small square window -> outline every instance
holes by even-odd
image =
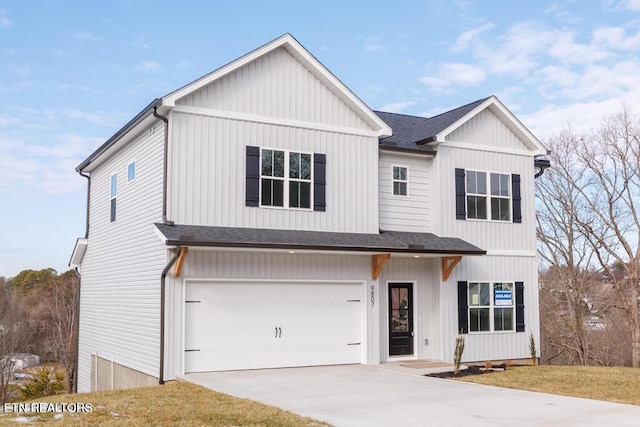
[[[136,171],[136,165],[135,161],[130,163],[129,164],[127,170],[127,182],[130,182],[134,180],[135,179]]]

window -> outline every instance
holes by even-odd
[[[408,194],[407,190],[408,186],[408,170],[406,167],[394,166],[393,165],[392,171],[393,195],[403,196],[407,196]]]
[[[260,202],[260,206],[269,206],[291,208],[311,209],[312,187],[312,155],[308,153],[291,152],[279,150],[261,149]]]
[[[127,182],[130,182],[134,180],[135,179],[136,171],[136,164],[134,160],[133,162],[129,163],[127,169]]]
[[[469,332],[514,331],[514,291],[513,283],[497,282],[493,283],[485,282],[470,282],[468,286],[468,315],[469,323],[468,328]]]
[[[117,174],[113,174],[110,179],[110,222],[116,221],[116,207],[117,185]]]
[[[511,221],[511,216],[510,175],[506,174],[492,173],[477,171],[466,171],[466,209],[467,218],[484,220],[488,219],[496,221]]]

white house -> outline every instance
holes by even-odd
[[[534,174],[547,166],[544,146],[493,96],[430,118],[372,111],[288,33],[205,76],[153,102],[78,166],[77,171],[88,180],[87,235],[77,241],[70,263],[81,272],[81,290],[78,388],[80,392],[162,383],[190,372],[342,364],[378,364],[401,359],[435,359],[451,361],[458,331],[466,335],[465,361],[529,358],[529,335],[539,338],[534,199]]]

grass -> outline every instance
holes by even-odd
[[[0,407],[0,426],[18,426],[26,424],[16,423],[16,417],[33,418],[32,425],[82,426],[165,426],[169,425],[184,426],[328,426],[328,424],[255,402],[215,392],[194,384],[183,382],[170,382],[162,386],[91,393],[58,395],[34,400],[38,402],[67,403],[91,403],[93,411],[89,413],[65,413],[61,419],[54,419],[54,413],[24,414],[4,413]]]
[[[593,399],[627,404],[640,405],[640,369],[617,367],[546,366],[528,366],[524,367],[513,367],[505,371],[459,378],[460,381],[517,389]]]

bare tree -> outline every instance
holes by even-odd
[[[569,129],[550,141],[553,170],[546,173],[536,184],[541,210],[538,223],[538,236],[541,243],[540,253],[548,266],[565,266],[569,275],[566,287],[574,293],[576,308],[587,294],[592,294],[590,287],[581,275],[596,270],[612,291],[598,300],[600,313],[624,313],[624,322],[630,334],[632,367],[640,367],[640,315],[638,303],[638,288],[640,284],[640,218],[638,210],[640,206],[640,121],[624,106],[619,113],[606,119],[597,131],[579,136]],[[582,337],[578,352],[584,355],[588,344]],[[576,334],[582,334],[578,327],[580,321],[575,313]],[[593,314],[590,306],[588,315]]]

